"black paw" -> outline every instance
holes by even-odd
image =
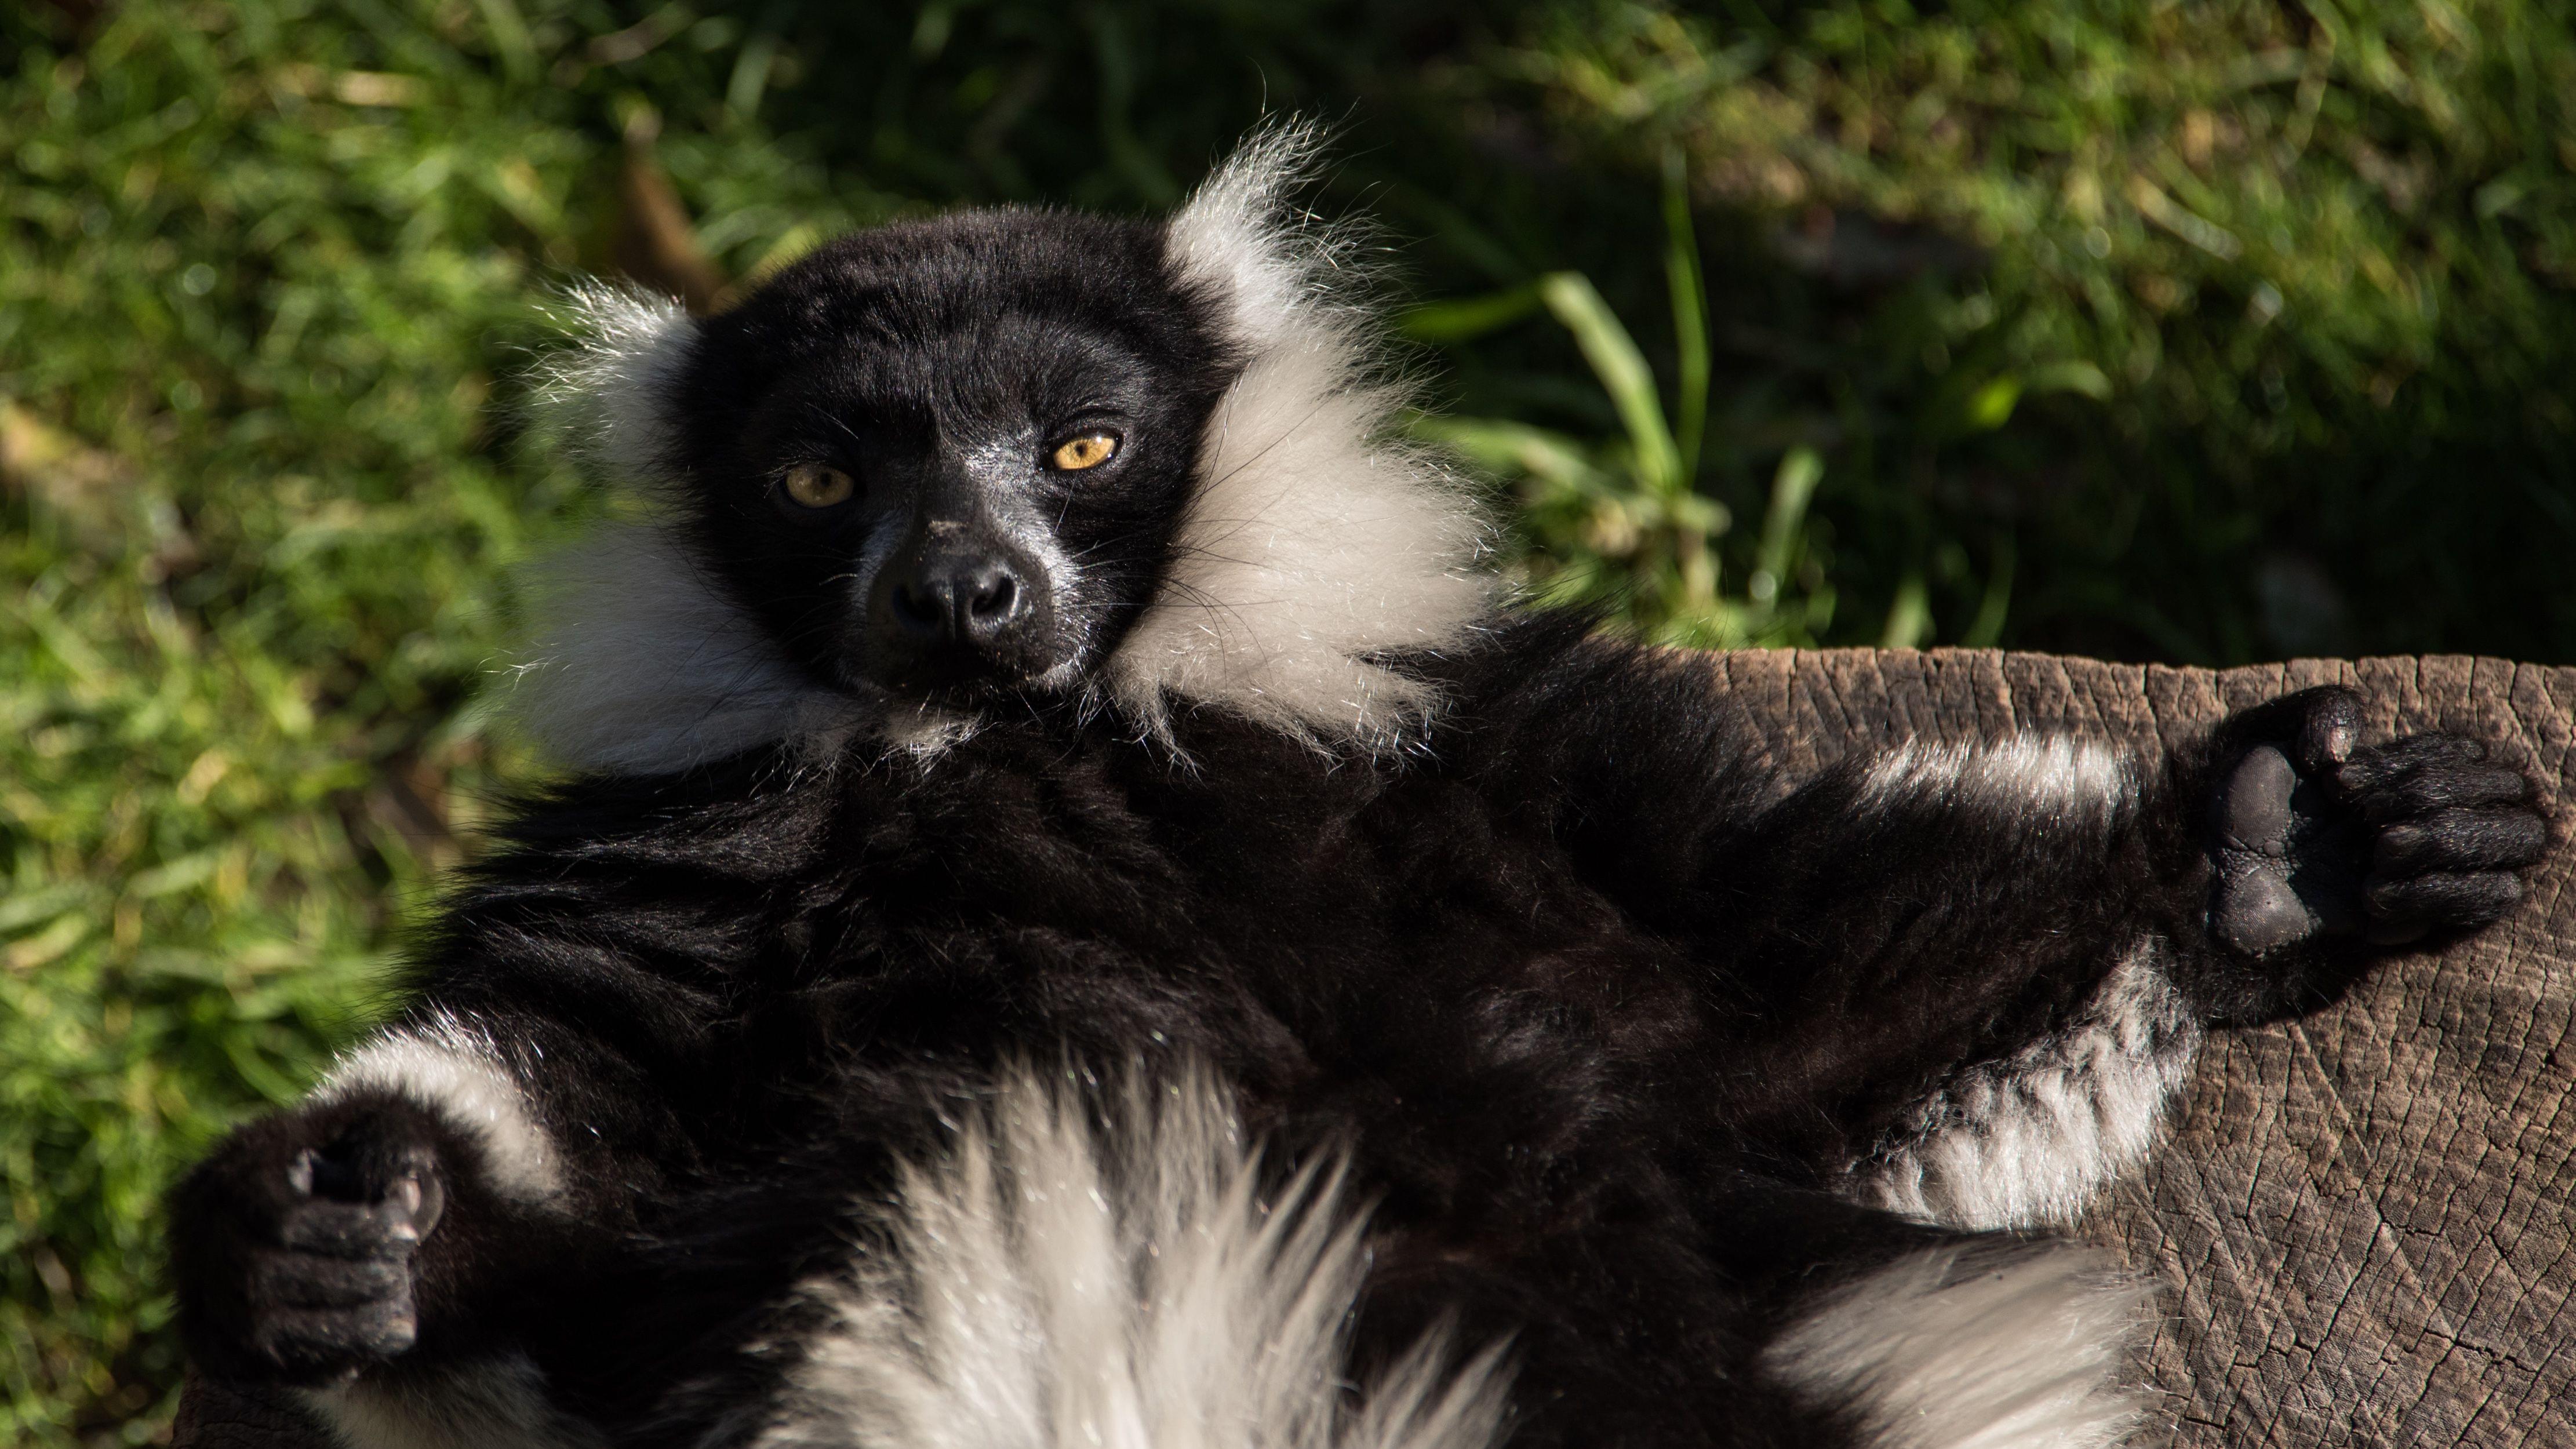
[[[2349,937],[2387,947],[2477,929],[2503,916],[2522,896],[2519,871],[2537,862],[2548,848],[2547,825],[2521,772],[2489,762],[2482,744],[2452,735],[2418,735],[2371,748],[2357,744],[2358,697],[2330,686],[2290,696],[2232,720],[2223,735],[2213,819],[2211,932],[2236,953],[2257,957],[2320,938]]]
[[[414,1254],[442,1216],[447,1195],[435,1124],[406,1103],[310,1108],[249,1125],[185,1180],[173,1201],[173,1244],[183,1332],[201,1368],[219,1378],[301,1384],[333,1383],[409,1350],[418,1335]]]

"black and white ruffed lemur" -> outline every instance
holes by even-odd
[[[420,948],[407,1006],[300,1106],[239,1129],[177,1191],[173,1225],[183,1333],[204,1374],[294,1386],[350,1446],[843,1446],[852,1449],[1484,1449],[1488,1446],[2110,1446],[2148,1417],[2122,1380],[2141,1290],[2045,1232],[2142,1159],[2205,1031],[2314,1009],[2394,950],[2493,922],[2548,841],[2527,780],[2450,735],[2364,743],[2352,694],[2318,689],[2243,713],[2170,759],[2054,736],[1894,749],[1790,787],[1765,766],[1707,659],[1650,650],[1499,599],[1472,493],[1436,459],[1389,436],[1400,401],[1331,239],[1285,208],[1303,137],[1256,139],[1163,222],[993,209],[883,227],[825,245],[710,320],[603,290],[564,374],[596,458],[662,503],[567,564],[517,695],[572,777],[503,826]]]

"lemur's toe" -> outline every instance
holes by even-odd
[[[2374,883],[2364,891],[2371,939],[2384,943],[2402,943],[2435,931],[2469,931],[2495,922],[2521,900],[2524,886],[2516,874],[2500,871],[2425,874],[2409,879]]]
[[[2361,716],[2361,697],[2352,690],[2331,685],[2290,697],[2304,707],[2301,719],[2290,741],[2300,767],[2307,772],[2324,772],[2339,766],[2352,755],[2357,745]]]
[[[2372,823],[2385,825],[2451,809],[2523,804],[2530,798],[2530,783],[2520,771],[2488,762],[2485,746],[2476,741],[2455,736],[2422,734],[2358,753],[2333,774],[2337,788]]]
[[[2454,807],[2384,827],[2377,837],[2372,863],[2373,881],[2396,881],[2440,872],[2510,870],[2534,865],[2543,855],[2549,842],[2544,818],[2529,809],[2502,807]]]
[[[2217,878],[2210,923],[2219,938],[2240,953],[2258,956],[2298,942],[2340,923],[2320,908],[2318,892],[2293,884],[2301,865],[2299,847],[2315,830],[2311,815],[2316,791],[2292,760],[2290,750],[2334,747],[2336,728],[2328,727],[2317,740],[2259,744],[2250,747],[2228,774],[2217,802],[2218,839],[2212,856]]]

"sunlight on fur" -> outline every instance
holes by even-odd
[[[773,1449],[1479,1449],[1498,1440],[1505,1384],[1496,1347],[1451,1370],[1443,1342],[1427,1340],[1354,1401],[1345,1394],[1341,1335],[1367,1263],[1339,1161],[1308,1163],[1273,1202],[1260,1199],[1257,1153],[1245,1144],[1230,1094],[1199,1072],[1157,1089],[1138,1078],[1104,1088],[1087,1074],[1009,1076],[988,1109],[967,1121],[946,1161],[904,1167],[887,1225],[892,1252],[858,1258],[845,1278],[811,1286],[834,1320],[808,1349],[760,1446]],[[1107,1102],[1105,1132],[1088,1121],[1084,1102]]]
[[[1198,490],[1182,523],[1171,579],[1112,664],[1118,700],[1147,722],[1160,718],[1165,696],[1223,704],[1264,722],[1320,739],[1391,747],[1431,701],[1424,687],[1371,661],[1372,654],[1452,644],[1493,604],[1493,582],[1478,570],[1488,537],[1467,482],[1434,456],[1390,436],[1393,415],[1409,398],[1375,355],[1375,319],[1347,290],[1348,262],[1331,231],[1300,219],[1286,199],[1321,139],[1313,126],[1280,126],[1246,143],[1169,223],[1169,260],[1183,281],[1227,300],[1223,313],[1246,365],[1210,420]]]
[[[1827,1398],[1861,1404],[1874,1443],[1890,1449],[2107,1449],[2124,1443],[2143,1417],[2142,1405],[2122,1383],[2145,1286],[2112,1272],[2098,1254],[2066,1244],[2007,1242],[1973,1247],[1946,1246],[1911,1255],[1836,1292],[1773,1346],[1768,1361],[1784,1378]]]

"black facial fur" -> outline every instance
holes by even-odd
[[[1072,215],[996,210],[888,227],[835,241],[787,269],[738,307],[707,322],[675,394],[683,491],[705,559],[819,682],[934,696],[1067,686],[1114,647],[1157,587],[1209,411],[1232,372],[1205,303],[1177,287],[1164,261],[1160,227]],[[799,506],[783,485],[799,465],[839,469],[856,484],[848,500],[823,510]],[[1052,464],[1060,444],[1095,433],[1115,441],[1108,460],[1076,472]]]

